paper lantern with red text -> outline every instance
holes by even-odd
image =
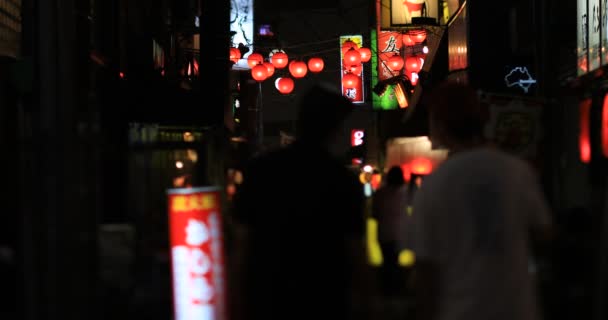
[[[279,92],[283,94],[288,94],[292,92],[294,88],[294,82],[292,78],[288,77],[281,77],[277,79],[276,83],[276,87]]]
[[[277,52],[272,55],[271,59],[271,63],[273,64],[275,68],[280,69],[281,69],[286,67],[289,61],[288,56],[286,53],[282,52]]]
[[[247,59],[247,62],[250,68],[252,68],[255,66],[264,62],[263,56],[259,53],[254,52],[249,55]]]
[[[304,77],[307,73],[308,69],[306,64],[302,61],[298,60],[293,60],[293,61],[289,63],[289,70],[291,74],[294,78],[300,78]]]
[[[318,57],[311,57],[308,61],[308,70],[309,68],[310,72],[317,73],[322,71],[324,67],[324,62],[322,58]]]

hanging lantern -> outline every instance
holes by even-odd
[[[405,68],[408,73],[416,72],[416,73],[420,71],[422,67],[422,62],[420,58],[420,57],[413,55],[415,56],[408,56],[405,61]]]
[[[342,54],[344,54],[349,50],[352,48],[356,50],[359,49],[358,45],[353,41],[349,39],[344,42],[343,42],[341,50],[342,50]]]
[[[258,64],[260,65],[255,65],[251,70],[251,74],[253,79],[259,82],[264,81],[268,76],[268,69],[262,64]]]
[[[255,66],[264,62],[263,56],[259,53],[255,53],[255,52],[249,55],[247,59],[247,62],[250,68],[252,68]]]
[[[357,49],[351,48],[345,53],[344,54],[344,64],[349,65],[353,65],[360,64],[362,59],[361,60],[361,55]]]
[[[354,74],[350,72],[348,72],[343,75],[342,80],[342,86],[347,89],[349,89],[356,88],[359,83],[359,77]]]
[[[360,54],[361,60],[362,63],[368,62],[371,58],[371,51],[369,48],[365,47],[362,47],[358,49],[358,50]]]
[[[288,57],[286,53],[282,52],[275,52],[271,57],[271,62],[274,66],[275,68],[280,69],[284,68],[287,66],[288,62]]]
[[[421,43],[424,41],[425,41],[427,34],[426,35],[426,30],[422,29],[418,29],[414,30],[410,30],[408,33],[409,37],[416,43]]]
[[[267,70],[267,78],[272,76],[274,74],[275,70],[275,68],[273,64],[269,62],[265,62],[262,64]]]
[[[283,94],[288,94],[292,92],[294,88],[294,81],[292,78],[288,77],[282,77],[278,78],[275,84],[276,87],[279,92]]]
[[[311,72],[316,73],[320,72],[323,70],[324,66],[324,62],[322,58],[318,57],[311,57],[308,61],[308,68]]]
[[[412,46],[416,44],[416,42],[411,38],[409,34],[406,33],[402,35],[402,39],[403,45],[408,46]]]
[[[592,102],[590,97],[580,102],[579,107],[579,140],[578,138],[579,155],[581,162],[586,163],[590,163],[591,159],[591,152],[590,129],[590,114]]]
[[[229,56],[229,58],[231,62],[236,64],[240,59],[241,57],[241,53],[239,49],[235,47],[230,47]]]
[[[362,64],[358,64],[356,65],[352,65],[348,68],[348,72],[349,71],[354,74],[358,76],[360,76],[362,73],[363,67],[362,69]]]
[[[394,55],[389,58],[387,62],[388,66],[391,71],[397,71],[402,69],[404,65],[404,61],[402,57],[397,53],[394,54]]]
[[[293,60],[293,61],[289,63],[289,70],[291,74],[294,78],[300,78],[304,77],[307,73],[308,69],[306,64],[302,61],[298,60]]]

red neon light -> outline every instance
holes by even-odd
[[[603,108],[602,107],[601,128],[601,135],[602,151],[604,156],[608,158],[608,95],[607,93],[604,97]]]
[[[579,148],[580,160],[584,163],[589,163],[591,159],[590,127],[590,121],[591,99],[589,98],[584,100],[580,103],[579,110],[579,117],[580,115],[579,124]],[[604,101],[604,106],[606,103],[606,98]]]

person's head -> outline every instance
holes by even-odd
[[[400,166],[392,166],[387,173],[386,177],[386,181],[387,185],[395,186],[399,185],[403,185],[405,183],[403,170],[402,170]]]
[[[297,140],[322,144],[329,143],[353,109],[353,104],[345,97],[341,93],[339,89],[333,88],[325,84],[315,84],[305,92],[299,102],[298,118],[296,123],[297,135]]]
[[[427,104],[429,113],[431,140],[433,144],[442,146],[450,149],[458,147],[469,146],[481,143],[484,139],[484,126],[487,119],[487,110],[485,110],[479,100],[477,92],[469,85],[452,81],[445,81],[432,90]]]

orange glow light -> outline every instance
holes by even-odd
[[[579,132],[579,148],[580,158],[581,162],[585,163],[589,163],[591,159],[590,127],[589,124],[590,120],[591,100],[589,97],[580,103],[579,108],[580,123]]]

